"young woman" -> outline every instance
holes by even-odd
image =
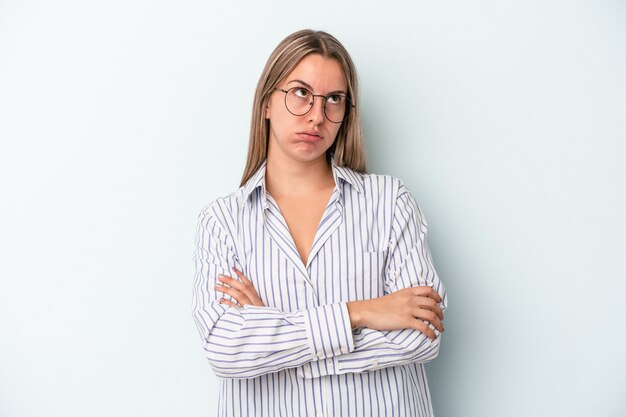
[[[414,198],[397,178],[366,174],[366,160],[360,123],[356,72],[349,54],[337,40],[327,33],[303,30],[286,37],[272,53],[259,80],[254,101],[247,165],[238,191],[203,208],[199,218],[196,244],[193,313],[210,365],[221,380],[218,416],[432,416],[432,406],[423,364],[438,355],[446,293],[434,269],[426,238],[427,224]]]

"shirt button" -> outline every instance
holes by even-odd
[[[311,376],[311,371],[309,369],[305,369],[307,370],[304,370],[304,373],[305,377],[310,378]]]
[[[329,370],[333,370],[333,364],[332,360],[328,360],[327,363],[327,367],[328,365]]]
[[[316,352],[318,358],[322,358],[324,355],[324,354],[320,349],[318,352],[317,350],[317,354]]]

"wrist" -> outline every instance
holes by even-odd
[[[361,301],[355,301],[347,302],[347,307],[351,325],[352,329],[363,327],[365,327],[365,319],[364,315],[365,311],[364,306],[365,300]]]

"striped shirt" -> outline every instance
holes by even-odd
[[[277,203],[265,190],[265,162],[243,187],[231,195],[216,200],[201,211],[197,229],[194,284],[192,302],[193,314],[209,364],[220,379],[218,416],[308,416],[312,417],[381,416],[433,416],[424,363],[437,357],[441,336],[436,329],[437,339],[431,340],[418,330],[379,331],[366,328],[352,329],[346,305],[348,301],[376,298],[410,286],[431,286],[442,296],[441,308],[445,309],[447,301],[445,290],[435,271],[426,239],[427,224],[415,199],[398,179],[388,176],[361,174],[344,167],[332,165],[335,187],[317,230],[307,264],[303,264]],[[239,268],[251,281],[266,307],[246,306],[237,310],[219,303],[219,298],[228,296],[214,289],[218,274],[232,276],[231,267]]]

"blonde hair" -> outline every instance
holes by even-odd
[[[267,158],[269,134],[269,121],[265,117],[265,108],[274,89],[299,63],[306,56],[312,54],[318,54],[326,58],[333,58],[341,65],[347,80],[347,96],[356,107],[351,108],[349,116],[343,121],[332,146],[327,152],[329,162],[332,158],[337,166],[344,166],[363,173],[367,173],[367,164],[366,155],[358,103],[358,86],[356,69],[347,51],[339,41],[331,35],[323,31],[301,30],[286,37],[275,49],[270,56],[259,79],[256,90],[253,105],[247,160],[241,182],[243,186]]]

